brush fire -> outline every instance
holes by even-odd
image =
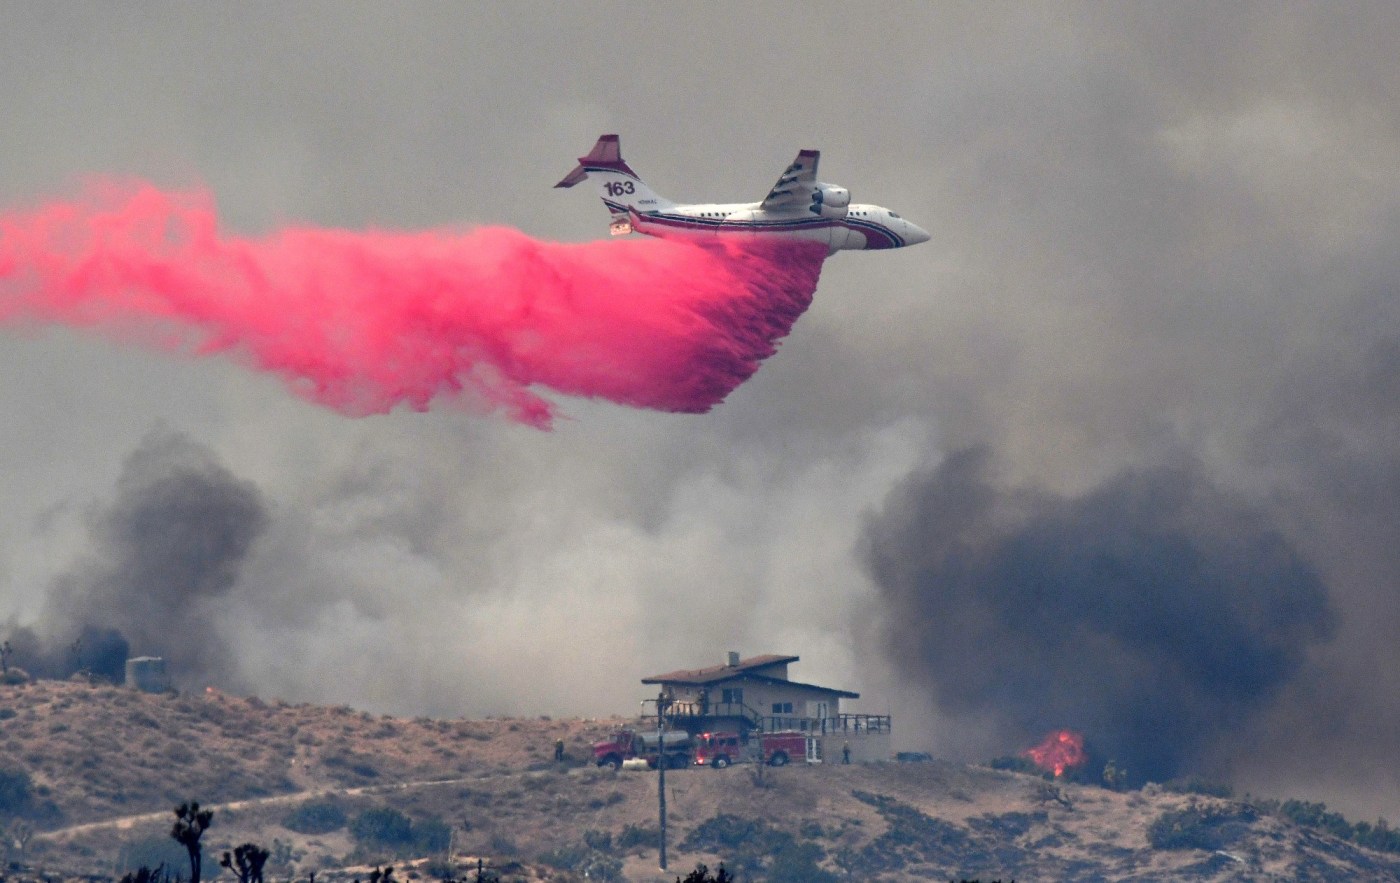
[[[1070,730],[1058,730],[1048,733],[1041,742],[1023,752],[1022,756],[1028,758],[1038,767],[1053,774],[1057,778],[1063,775],[1066,770],[1083,764],[1087,757],[1084,747],[1083,736]]]

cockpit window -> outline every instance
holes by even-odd
[[[889,211],[889,216],[892,218],[901,218],[898,214],[891,211],[890,213]]]

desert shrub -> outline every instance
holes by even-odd
[[[137,873],[142,867],[149,869],[164,868],[166,878],[180,876],[181,869],[188,872],[188,862],[186,853],[183,847],[168,836],[154,835],[134,842],[119,852],[119,871]]]
[[[490,849],[492,853],[505,856],[514,856],[519,855],[520,851],[516,842],[509,835],[498,832],[493,834],[490,840]]]
[[[623,862],[621,858],[604,854],[593,852],[577,870],[588,880],[617,881],[623,879],[622,872]]]
[[[588,847],[577,844],[573,844],[546,851],[538,855],[539,862],[557,869],[572,871],[580,864],[589,852]]]
[[[328,801],[304,803],[287,815],[282,821],[282,825],[290,830],[309,835],[326,834],[344,827],[349,819],[340,804]]]
[[[130,715],[128,719],[131,723],[151,729],[160,729],[161,725],[159,721],[151,715],[143,711],[138,710]]]
[[[539,856],[539,862],[558,869],[575,873],[589,880],[613,881],[621,879],[621,872],[623,863],[621,859],[592,848],[586,844],[576,844],[545,852]],[[611,837],[607,838],[610,846]]]
[[[1298,825],[1320,830],[1337,837],[1370,848],[1393,853],[1400,852],[1400,832],[1392,828],[1383,817],[1374,824],[1363,822],[1352,824],[1338,813],[1329,811],[1324,803],[1292,799],[1283,801],[1268,799],[1254,801],[1252,805],[1261,812],[1290,821]]]
[[[713,875],[705,864],[699,863],[683,880],[678,878],[676,883],[734,883],[735,879],[725,868],[722,863]]]
[[[658,848],[660,841],[660,832],[658,827],[654,826],[638,825],[628,823],[616,837],[617,848],[624,850],[632,849],[637,847]]]
[[[412,840],[416,851],[420,853],[435,853],[446,852],[451,842],[451,827],[439,817],[429,817],[415,822],[412,828]]]
[[[54,801],[48,798],[50,791],[46,786],[34,787],[28,771],[18,768],[0,768],[0,819],[7,817],[20,817],[42,828],[56,826],[62,822],[64,817],[62,812]]]
[[[122,876],[120,883],[169,883],[178,878],[172,877],[161,865],[154,869],[143,866]]]
[[[165,756],[166,761],[177,766],[187,766],[193,764],[197,759],[197,755],[187,746],[179,742],[175,742],[166,749]]]
[[[875,808],[888,826],[883,833],[859,849],[844,849],[836,856],[837,863],[852,876],[871,875],[898,870],[910,863],[926,863],[938,865],[956,865],[964,862],[974,845],[973,838],[961,827],[927,815],[916,809],[887,796],[860,791],[852,791],[854,798]]]
[[[344,749],[331,749],[322,754],[322,763],[339,779],[345,779],[347,773],[362,778],[378,778],[379,770],[374,766],[372,758],[356,754]]]
[[[1352,841],[1365,847],[1381,851],[1395,853],[1400,852],[1400,830],[1392,829],[1386,819],[1382,818],[1374,825],[1364,822],[1357,823],[1353,828]]]
[[[1165,812],[1150,825],[1148,832],[1149,843],[1153,849],[1200,849],[1213,851],[1225,848],[1246,834],[1257,815],[1251,806],[1202,806],[1192,802],[1185,809]]]
[[[719,814],[698,825],[680,845],[683,850],[705,852],[728,856],[730,864],[740,876],[747,878],[759,877],[772,860],[795,844],[795,840],[791,834],[769,826],[765,821],[747,819],[729,814]],[[824,855],[819,846],[815,847],[820,857]]]
[[[990,760],[986,765],[992,769],[1022,773],[1049,778],[1050,774],[1034,764],[1029,758],[1020,756],[1003,756]]]
[[[590,849],[601,852],[611,852],[613,849],[613,838],[610,832],[599,831],[590,829],[585,831],[583,835],[583,839],[586,846]]]
[[[7,670],[0,676],[0,683],[9,686],[14,686],[23,685],[29,683],[31,679],[27,671],[21,668],[14,666],[9,666]]]
[[[369,809],[350,822],[350,834],[359,846],[370,851],[386,851],[397,855],[438,853],[447,851],[451,840],[451,828],[438,817],[429,817],[415,822],[402,812],[388,807]]]
[[[32,781],[28,772],[21,769],[0,769],[0,815],[20,815],[28,810],[32,797]]]
[[[1233,798],[1233,791],[1228,784],[1210,781],[1198,776],[1191,776],[1172,780],[1163,784],[1163,790],[1175,793],[1207,796],[1225,799]]]
[[[826,855],[821,847],[814,843],[809,842],[801,843],[794,841],[783,846],[774,855],[767,871],[766,879],[767,883],[836,883],[840,878],[835,874],[820,867],[818,863]]]
[[[282,873],[286,873],[292,870],[293,865],[301,861],[306,855],[305,851],[297,848],[291,843],[274,838],[271,845],[268,865],[269,871],[274,869]]]
[[[985,813],[977,818],[968,818],[967,822],[970,828],[1003,841],[1011,841],[1026,834],[1038,824],[1045,824],[1048,820],[1048,815],[1043,810],[1031,813],[1015,812],[1000,814]]]
[[[588,808],[595,810],[610,806],[616,805],[625,801],[627,796],[622,793],[617,791],[613,791],[603,797],[594,796],[587,801]]]
[[[360,845],[371,849],[382,848],[394,851],[412,844],[412,821],[406,814],[389,807],[381,807],[367,810],[356,817],[350,824],[350,832],[353,839]]]
[[[1352,827],[1340,813],[1329,811],[1323,802],[1312,802],[1290,799],[1282,803],[1278,815],[1302,826],[1319,829],[1338,837],[1349,840],[1352,833]]]
[[[732,853],[747,843],[762,839],[768,829],[765,822],[742,818],[731,814],[721,813],[703,822],[690,832],[681,845],[686,850],[711,852],[719,854]]]

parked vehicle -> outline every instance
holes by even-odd
[[[692,742],[688,733],[677,731],[661,734],[655,731],[639,731],[627,729],[618,731],[608,739],[593,744],[593,755],[597,766],[615,770],[620,769],[624,761],[636,759],[645,760],[649,768],[656,769],[664,758],[668,768],[675,769],[684,768],[690,765]]]
[[[785,765],[795,758],[806,758],[806,735],[796,730],[770,733],[756,733],[743,735],[733,732],[704,733],[695,739],[694,764],[702,766],[711,766],[716,769],[722,769],[734,763],[764,763],[775,767]]]

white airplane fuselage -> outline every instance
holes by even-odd
[[[611,232],[616,236],[633,232],[662,237],[757,236],[807,240],[823,244],[831,255],[840,250],[872,250],[897,248],[929,241],[929,233],[880,205],[849,204],[849,191],[815,180],[819,152],[803,149],[762,202],[677,204],[663,198],[649,188],[621,158],[618,136],[603,135],[589,154],[579,159],[579,165],[555,187],[571,187],[585,179],[593,179],[612,217]]]
[[[665,209],[647,210],[620,208],[621,213],[628,213],[631,227],[636,232],[657,236],[775,235],[819,242],[827,246],[829,254],[841,250],[871,250],[897,248],[920,243],[929,240],[928,233],[889,210],[876,205],[852,203],[843,218],[828,218],[788,211],[764,211],[759,203],[673,205]]]

